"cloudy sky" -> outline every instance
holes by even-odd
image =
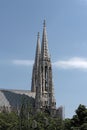
[[[57,107],[63,105],[65,109],[65,117],[72,117],[76,108],[77,108],[79,104],[83,104],[87,106],[87,0],[36,0],[38,1],[32,0],[13,0],[15,1],[9,0],[2,0],[0,3],[0,88],[9,89],[30,89],[31,87],[32,65],[34,60],[35,54],[36,45],[37,37],[37,32],[40,31],[40,38],[42,42],[43,20],[46,19],[47,32],[48,38],[49,49],[52,61],[53,69],[53,76],[55,92],[55,95],[57,103]]]

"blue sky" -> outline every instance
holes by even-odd
[[[87,0],[42,0],[44,1],[39,0],[35,1],[36,0],[13,0],[15,1],[9,0],[2,0],[0,3],[0,88],[9,89],[30,89],[31,87],[32,65],[35,55],[36,44],[37,38],[37,33],[39,30],[41,39],[42,41],[43,20],[46,19],[48,39],[49,48],[52,60],[53,68],[53,76],[55,92],[56,99],[57,103],[57,107],[61,105],[65,106],[65,117],[72,117],[76,108],[77,108],[79,104],[83,104],[87,106],[87,49]]]

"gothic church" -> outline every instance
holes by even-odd
[[[56,101],[54,95],[54,90],[52,75],[52,68],[51,59],[48,48],[48,43],[46,29],[46,23],[44,19],[43,31],[42,38],[42,44],[40,49],[40,36],[38,32],[37,41],[37,45],[36,50],[35,61],[33,66],[32,79],[31,92],[35,92],[36,93],[35,98],[35,108],[38,112],[39,111],[43,110],[48,109],[51,114],[51,115],[56,116],[54,115],[59,115],[59,111],[56,108]],[[61,111],[62,113],[62,109],[61,107]]]
[[[31,104],[33,102],[34,104],[34,110],[36,110],[36,112],[41,111],[45,111],[47,109],[52,116],[60,116],[58,117],[63,118],[63,107],[58,107],[60,108],[56,109],[56,101],[54,95],[54,89],[52,75],[52,68],[51,59],[48,48],[48,43],[46,29],[46,23],[44,19],[43,29],[42,40],[42,44],[40,48],[40,37],[39,32],[37,38],[37,43],[35,59],[33,67],[32,76],[31,91],[23,90],[0,90],[0,111],[2,111],[4,106],[5,108],[6,106],[6,110],[12,110],[13,108],[17,109],[18,105],[19,107],[21,103],[20,103],[22,95],[26,95]],[[34,103],[33,100],[34,98]]]

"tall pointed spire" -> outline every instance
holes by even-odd
[[[39,62],[41,50],[40,47],[40,35],[38,31],[37,39],[37,43],[36,52],[34,65],[33,65],[32,78],[31,90],[32,92],[36,92],[36,87],[38,76],[38,72]]]
[[[40,55],[41,51],[40,46],[40,35],[38,31],[37,40],[37,45],[36,50],[35,61],[35,65],[38,66],[39,62]]]
[[[47,35],[46,28],[46,21],[44,19],[43,27],[43,31],[42,40],[42,45],[41,52],[41,56],[44,60],[44,58],[49,58],[48,45]]]

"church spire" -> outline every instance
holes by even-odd
[[[46,28],[46,21],[44,19],[43,27],[43,31],[42,40],[42,45],[41,52],[41,56],[44,60],[44,58],[49,58],[48,45],[47,35]]]
[[[34,92],[36,92],[36,87],[38,76],[38,72],[39,62],[41,50],[40,47],[40,35],[38,31],[37,40],[36,53],[35,57],[35,61],[33,66],[32,77],[31,91]]]
[[[37,45],[36,50],[35,61],[35,65],[38,66],[39,62],[40,55],[41,51],[40,46],[40,33],[38,31],[37,40]]]

